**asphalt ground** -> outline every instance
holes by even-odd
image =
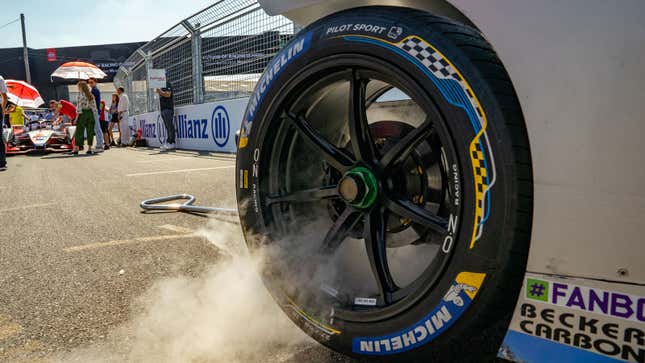
[[[180,193],[194,194],[201,205],[235,208],[234,157],[229,155],[177,151],[166,154],[149,148],[114,148],[96,156],[53,154],[21,155],[8,158],[8,170],[0,173],[0,362],[81,361],[196,361],[202,362],[241,361],[284,362],[350,362],[305,337],[282,316],[268,318],[264,315],[281,314],[267,297],[246,296],[262,289],[254,286],[238,292],[236,305],[255,304],[237,318],[238,311],[226,305],[226,291],[242,282],[214,276],[223,260],[230,261],[230,252],[221,249],[240,237],[235,218],[206,217],[182,213],[142,213],[139,204],[144,199]],[[229,341],[218,324],[231,331],[241,327],[236,336],[250,335],[256,341],[278,329],[290,332],[260,345],[259,351],[246,352],[241,340]],[[211,302],[219,306],[222,316],[208,307]],[[230,347],[225,355],[213,344]],[[171,311],[185,302],[184,312]]]

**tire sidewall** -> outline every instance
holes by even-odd
[[[471,272],[485,274],[484,280],[472,302],[450,326],[450,335],[443,332],[434,338],[431,343],[419,346],[414,350],[427,349],[429,345],[442,346],[457,338],[464,338],[475,333],[471,329],[474,320],[484,313],[484,305],[477,303],[491,294],[485,289],[497,276],[505,258],[508,212],[511,202],[504,197],[508,188],[505,155],[511,155],[505,143],[505,133],[498,129],[498,121],[502,116],[498,104],[477,70],[455,45],[448,42],[430,27],[419,23],[409,17],[405,19],[395,10],[386,13],[365,8],[357,11],[339,13],[321,20],[309,26],[278,54],[277,59],[289,52],[290,46],[302,41],[304,46],[301,52],[290,59],[265,87],[265,92],[260,92],[260,83],[255,92],[259,101],[253,113],[248,108],[243,122],[242,137],[248,140],[241,142],[237,157],[236,189],[242,227],[250,249],[269,242],[262,212],[261,193],[262,175],[257,174],[265,144],[272,141],[265,138],[267,131],[274,126],[271,114],[292,80],[306,67],[319,60],[349,52],[377,58],[393,65],[418,81],[443,113],[458,156],[458,181],[451,181],[451,188],[460,190],[462,197],[458,236],[453,246],[453,255],[439,282],[423,300],[407,312],[387,320],[371,324],[353,324],[344,327],[342,334],[334,335],[321,334],[312,324],[292,314],[288,314],[298,325],[320,342],[346,354],[357,356],[352,350],[352,340],[356,337],[374,337],[387,335],[413,326],[433,309],[441,304],[444,296],[461,272]],[[413,34],[427,41],[448,58],[468,82],[488,117],[487,133],[490,139],[489,152],[495,159],[496,184],[490,193],[490,214],[480,237],[471,249],[471,237],[475,223],[475,181],[468,147],[476,134],[464,109],[451,104],[422,70],[418,64],[383,46],[348,40],[348,36],[367,37],[375,42],[394,43]],[[385,29],[381,33],[354,30],[356,24],[366,24]],[[264,278],[278,304],[284,305],[285,298],[270,287],[277,282]],[[394,38],[388,37],[389,30],[400,27],[402,33]],[[353,24],[347,31],[329,31],[347,24]],[[410,353],[402,353],[403,358]]]

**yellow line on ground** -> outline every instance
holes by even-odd
[[[139,243],[144,242],[150,242],[176,239],[195,238],[196,236],[189,234],[180,234],[178,235],[166,235],[146,237],[141,237],[132,239],[122,240],[115,240],[106,242],[94,243],[89,244],[70,247],[63,249],[63,251],[68,252],[75,252],[94,249],[117,246],[122,245]]]
[[[165,224],[167,225],[163,225],[156,227],[159,228],[164,229],[175,232],[180,233],[190,234],[194,232],[194,231],[188,228],[183,227],[169,224]]]
[[[0,209],[0,213],[5,212],[9,212],[33,208],[46,207],[51,206],[57,204],[55,203],[43,203],[39,204],[26,205],[22,206],[3,209]]]
[[[5,316],[0,314],[0,341],[11,337],[21,332],[22,330],[22,326],[12,321]]]
[[[179,173],[183,173],[200,171],[204,171],[224,169],[235,168],[235,165],[228,165],[230,166],[213,167],[207,168],[185,169],[178,170],[164,171],[151,172],[141,173],[127,174],[126,177],[144,176],[153,175],[166,174]]]
[[[24,344],[15,346],[8,346],[8,348],[0,349],[0,359],[3,361],[9,361],[37,363],[44,363],[50,361],[39,358],[33,358],[33,353],[46,351],[45,345],[41,341],[27,338]],[[23,358],[27,356],[31,356],[28,361]]]
[[[19,324],[15,323],[8,323],[8,324],[0,326],[0,340],[4,340],[13,336],[21,332],[22,328]]]
[[[138,161],[135,163],[148,163],[157,162],[168,161],[183,160],[187,160],[188,157],[174,157],[170,158],[157,158],[149,160],[144,160]]]

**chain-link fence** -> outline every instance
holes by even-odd
[[[151,69],[165,69],[167,79],[172,83],[175,104],[179,106],[249,96],[253,90],[264,68],[282,46],[292,38],[296,30],[294,24],[283,16],[268,16],[256,1],[246,0],[220,0],[211,6],[182,21],[133,53],[119,70],[114,80],[116,87],[123,87],[131,100],[130,111],[132,115],[158,110],[159,106],[158,95],[148,85]]]

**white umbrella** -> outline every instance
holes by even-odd
[[[92,78],[101,79],[107,77],[107,76],[101,69],[94,65],[86,62],[75,61],[73,62],[68,62],[63,64],[51,74],[51,77],[55,77],[67,79],[73,79],[86,80]]]
[[[6,84],[8,92],[7,96],[9,101],[21,107],[36,108],[44,103],[43,99],[35,87],[23,81],[13,80],[6,80]]]

